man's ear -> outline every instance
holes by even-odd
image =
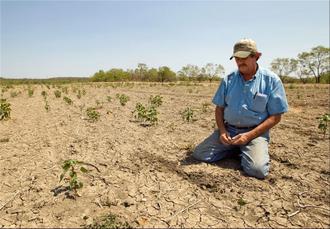
[[[255,54],[256,57],[257,62],[262,55],[262,53],[258,52]]]

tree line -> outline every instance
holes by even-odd
[[[99,81],[148,81],[161,82],[184,81],[204,81],[206,80],[211,81],[218,80],[223,77],[225,72],[223,66],[219,64],[207,63],[205,66],[201,67],[194,65],[189,64],[185,66],[179,71],[177,73],[173,71],[167,66],[162,66],[158,68],[149,68],[145,63],[139,63],[136,69],[128,69],[126,72],[122,69],[117,68],[113,68],[107,71],[100,70],[94,74],[91,78],[91,80],[96,82]]]
[[[91,81],[151,81],[160,82],[183,81],[210,81],[218,80],[224,76],[225,71],[224,67],[220,64],[207,63],[205,66],[199,67],[196,65],[189,64],[182,67],[180,71],[175,72],[167,66],[163,66],[158,68],[149,68],[145,63],[139,63],[137,67],[138,68],[125,70],[118,68],[113,68],[107,71],[100,70],[91,77]],[[271,63],[271,70],[278,74],[282,81],[286,83],[294,82],[311,83],[330,83],[330,49],[323,46],[318,46],[313,48],[308,52],[299,53],[296,58],[276,58]]]
[[[314,81],[314,83],[330,83],[330,49],[326,47],[322,46],[318,46],[313,48],[308,52],[302,52],[297,55],[297,58],[278,58],[274,59],[271,63],[271,69],[281,78],[283,82],[290,82],[294,78],[298,79],[303,83],[309,83]]]

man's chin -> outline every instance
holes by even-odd
[[[240,67],[239,68],[240,73],[244,74],[247,73],[247,68],[244,66]]]

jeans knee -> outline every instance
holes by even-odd
[[[260,179],[264,179],[269,173],[269,165],[268,163],[266,164],[255,164],[247,166],[243,166],[243,170],[250,176],[255,177]]]
[[[192,154],[192,157],[197,160],[199,161],[206,162],[212,162],[212,158],[211,155],[207,154],[204,152],[200,150],[199,151],[197,147]]]

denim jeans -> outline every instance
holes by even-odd
[[[267,133],[254,139],[247,144],[238,146],[232,145],[225,145],[220,142],[219,137],[219,130],[215,130],[212,134],[196,147],[192,155],[195,159],[206,162],[214,162],[237,153],[238,153],[241,158],[241,165],[244,171],[250,176],[256,177],[261,179],[266,177],[269,172],[269,160],[270,162],[268,151],[269,135]],[[235,135],[249,131],[251,129],[237,129],[228,125],[226,128],[231,137],[234,137]]]

